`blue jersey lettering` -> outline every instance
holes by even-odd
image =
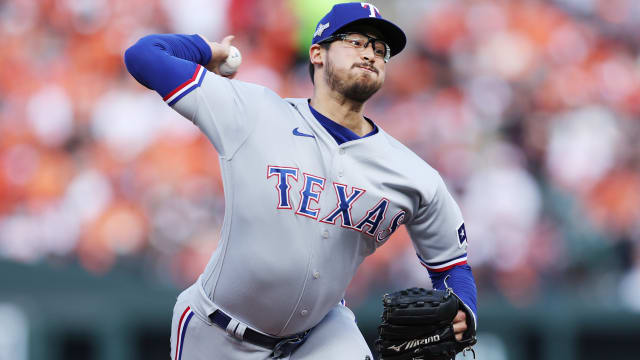
[[[379,203],[367,212],[367,213],[355,228],[368,234],[374,236],[380,224],[384,219],[385,215],[389,203],[389,199],[384,198],[377,202]],[[364,231],[364,226],[369,226],[368,230]]]
[[[292,209],[290,201],[289,191],[291,187],[289,183],[289,178],[292,178],[297,181],[298,177],[298,168],[291,168],[275,166],[268,166],[267,177],[276,176],[277,178],[277,182],[276,189],[278,193],[278,209]]]
[[[319,202],[319,197],[322,190],[324,190],[325,179],[320,177],[305,173],[304,174],[304,184],[303,188],[300,193],[301,196],[300,203],[296,212],[297,214],[309,217],[314,219],[318,219],[318,214],[320,209],[314,209],[310,208],[311,201]],[[314,189],[317,186],[321,188],[318,190]]]
[[[386,229],[378,233],[376,237],[376,241],[381,243],[385,241],[396,231],[399,226],[403,221],[406,213],[403,209],[392,218],[390,226]]]
[[[355,201],[366,192],[366,190],[353,187],[350,195],[347,195],[347,185],[334,183],[334,187],[337,198],[337,206],[332,212],[321,220],[321,222],[332,224],[335,224],[337,218],[342,217],[342,226],[344,227],[353,228],[353,222],[351,212],[352,207]]]

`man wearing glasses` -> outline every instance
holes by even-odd
[[[458,337],[476,321],[476,288],[467,260],[467,240],[461,212],[436,171],[363,115],[364,104],[384,83],[386,63],[403,49],[407,41],[402,29],[384,19],[372,4],[356,2],[335,5],[318,24],[309,50],[311,79],[315,86],[311,99],[283,99],[265,87],[218,76],[218,67],[227,58],[232,37],[212,43],[197,35],[152,35],[142,38],[124,54],[128,71],[142,84],[157,91],[171,107],[190,120],[206,134],[219,154],[225,189],[225,219],[219,244],[201,277],[178,297],[174,310],[171,339],[171,355],[173,360],[236,359],[247,360],[276,358],[314,360],[341,359],[374,359],[350,311],[344,304],[344,293],[360,262],[388,240],[399,225],[406,225],[422,265],[427,268],[435,288],[444,289],[444,277],[466,306],[454,319],[453,328]]]

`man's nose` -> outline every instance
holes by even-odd
[[[363,58],[370,61],[374,61],[375,59],[374,43],[368,43],[362,50],[361,48],[362,56]]]

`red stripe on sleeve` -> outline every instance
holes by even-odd
[[[196,79],[197,75],[200,71],[201,65],[198,64],[194,73],[192,77],[188,80],[179,86],[163,98],[164,102],[168,99],[183,88],[188,85]]]
[[[434,272],[443,272],[448,270],[456,266],[467,264],[467,262],[468,261],[464,260],[463,261],[456,263],[450,265],[443,268],[439,268],[437,269],[428,267],[427,265],[421,263],[421,265],[427,269],[428,270]]]

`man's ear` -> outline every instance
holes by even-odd
[[[321,49],[323,48],[318,44],[314,44],[310,47],[309,51],[310,63],[315,65],[319,65],[323,64],[324,60]]]

